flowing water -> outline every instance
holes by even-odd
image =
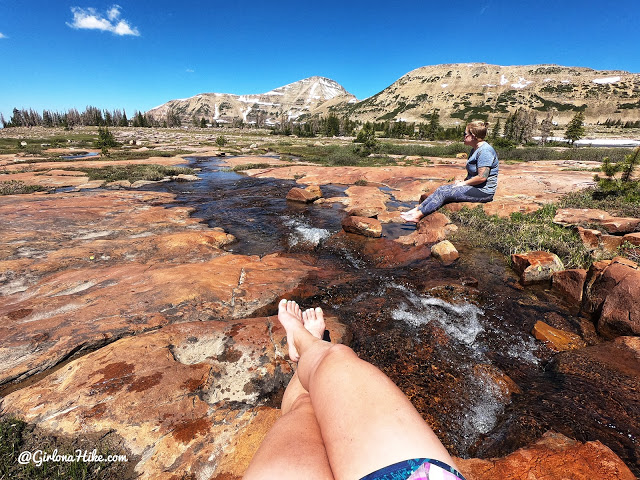
[[[285,201],[286,194],[296,183],[285,180],[253,178],[224,170],[218,158],[194,158],[190,161],[202,169],[200,182],[166,184],[154,188],[168,189],[177,194],[177,203],[196,208],[194,215],[213,227],[222,227],[239,240],[226,249],[239,254],[264,255],[276,252],[298,258],[320,268],[307,282],[296,300],[305,308],[317,305],[349,326],[354,336],[350,344],[360,356],[378,366],[401,387],[453,454],[461,456],[501,456],[534,441],[549,428],[581,441],[598,439],[612,448],[629,466],[636,463],[638,449],[637,426],[625,425],[610,412],[605,423],[601,417],[612,408],[606,405],[589,406],[600,411],[585,415],[578,392],[568,392],[548,366],[553,354],[530,334],[535,322],[554,316],[573,326],[584,323],[541,286],[522,289],[501,254],[471,249],[456,243],[462,257],[451,267],[444,267],[436,259],[428,258],[385,267],[366,251],[390,251],[388,241],[413,229],[406,225],[384,225],[384,239],[373,239],[341,233],[341,204],[306,205]],[[322,186],[323,197],[343,196],[344,186]]]

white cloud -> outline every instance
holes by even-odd
[[[120,15],[120,8],[122,8],[118,5],[113,5],[110,10],[106,13],[110,21],[115,21]]]
[[[193,73],[196,71],[194,70],[189,68],[185,70],[187,71],[185,72],[189,73]]]
[[[7,37],[3,34],[0,32],[0,39],[5,38],[9,38]]]
[[[121,36],[126,35],[139,36],[140,34],[136,27],[131,27],[127,21],[123,19],[119,20],[121,7],[118,5],[114,5],[107,11],[106,18],[93,8],[84,9],[79,7],[72,7],[71,10],[74,16],[73,23],[67,23],[68,26],[75,29],[85,29],[107,31]]]

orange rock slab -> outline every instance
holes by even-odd
[[[598,478],[616,480],[634,480],[635,477],[626,465],[608,448],[598,441],[581,443],[570,439],[560,434],[547,432],[539,441],[532,445],[518,450],[506,457],[487,460],[477,459],[455,459],[458,467],[467,480],[558,480],[562,479],[583,480],[592,480]]]

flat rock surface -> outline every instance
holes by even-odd
[[[353,185],[358,180],[387,187],[396,200],[404,202],[417,202],[421,194],[430,193],[453,178],[464,179],[466,159],[434,159],[432,164],[421,166],[357,167],[328,167],[305,165],[293,165],[265,170],[249,170],[247,174],[262,177],[270,177],[288,179],[296,179],[301,183],[318,185],[337,184]],[[493,202],[482,204],[482,208],[490,214],[505,216],[517,211],[523,212],[537,210],[542,205],[553,201],[566,193],[593,185],[593,172],[568,170],[574,167],[575,162],[567,161],[540,161],[512,164],[501,164],[498,189]],[[363,203],[362,191],[351,193],[347,192],[349,203]],[[257,157],[247,157],[245,161],[240,157],[232,160],[238,164],[255,162]],[[583,162],[595,167],[598,162]]]
[[[137,466],[142,478],[166,478],[170,475],[194,474],[207,479],[207,474],[219,460],[237,450],[247,449],[246,445],[237,445],[236,434],[244,431],[262,412],[251,408],[278,394],[288,383],[292,370],[287,361],[285,333],[275,316],[249,319],[182,323],[166,326],[156,331],[122,339],[69,363],[41,381],[6,396],[1,403],[3,413],[22,415],[25,419],[57,434],[74,435],[114,431],[120,436],[131,453],[141,459]],[[328,319],[327,325],[333,339],[340,341],[345,330],[332,319]],[[277,416],[270,415],[266,427],[270,426]],[[249,428],[255,434],[256,424]]]
[[[293,259],[270,255],[264,257],[232,255],[218,248],[230,240],[226,233],[209,229],[188,216],[190,209],[178,207],[165,208],[174,197],[161,193],[113,192],[94,192],[40,196],[0,197],[0,215],[5,220],[0,227],[4,242],[0,251],[1,291],[0,310],[0,362],[3,366],[0,383],[17,380],[51,367],[75,352],[94,349],[116,339],[178,321],[245,317],[295,288],[313,268]]]

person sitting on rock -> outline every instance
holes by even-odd
[[[467,174],[465,180],[458,181],[453,184],[449,184],[439,187],[418,206],[400,215],[405,221],[416,223],[422,218],[434,212],[447,203],[460,202],[477,202],[484,203],[492,201],[496,190],[499,167],[498,157],[494,148],[485,141],[488,123],[481,121],[474,121],[466,125],[464,136],[464,144],[472,147],[466,166]]]
[[[276,479],[282,480],[317,479],[422,479],[465,480],[457,470],[448,452],[405,395],[384,373],[371,364],[358,358],[350,347],[322,341],[325,325],[322,309],[318,308],[302,311],[296,302],[283,300],[279,303],[278,318],[286,331],[290,359],[298,363],[298,368],[287,387],[282,400],[282,415],[267,434],[253,458],[243,478],[247,480]]]

